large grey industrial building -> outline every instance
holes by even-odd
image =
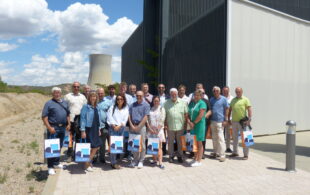
[[[309,104],[307,99],[310,95],[310,90],[304,90],[310,87],[310,0],[304,0],[170,0],[144,0],[144,6],[143,21],[136,30],[122,47],[122,80],[131,83],[139,84],[143,82],[153,83],[164,82],[168,88],[184,84],[188,87],[188,92],[194,91],[194,83],[200,82],[204,84],[210,97],[211,88],[215,85],[222,86],[229,85],[232,89],[238,86],[243,86],[246,96],[252,100],[255,118],[253,124],[258,134],[270,134],[284,131],[284,124],[287,119],[297,120],[299,130],[310,129],[310,121],[308,117]],[[153,84],[152,90],[156,90]]]

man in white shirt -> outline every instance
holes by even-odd
[[[232,153],[232,151],[230,147],[231,135],[232,137],[231,133],[230,128],[231,130],[231,125],[229,125],[224,128],[224,132],[226,147],[226,151],[224,152]],[[224,86],[226,87],[223,87],[222,92],[223,96],[227,99],[229,106],[231,102],[234,97],[230,94],[230,90],[228,86]]]
[[[178,97],[185,102],[186,102],[187,105],[189,101],[189,98],[186,94],[186,86],[181,84],[180,86],[179,84],[178,91]]]
[[[74,157],[73,142],[78,142],[80,138],[80,129],[79,131],[80,123],[80,114],[83,104],[87,104],[87,100],[84,95],[80,93],[80,83],[78,82],[74,82],[72,86],[72,93],[70,93],[64,96],[64,101],[65,99],[68,103],[69,108],[70,112],[70,122],[71,124],[69,144],[67,154],[68,158],[68,162],[72,161]]]
[[[203,84],[201,83],[197,83],[195,88],[196,90],[195,91],[200,89],[204,89]],[[192,93],[189,95],[189,99],[188,104],[193,100],[194,96],[192,95],[195,93]],[[208,100],[208,97],[206,93],[204,96],[205,97],[203,98]]]
[[[127,105],[128,106],[129,106],[134,102],[132,96],[126,93],[127,91],[127,83],[125,82],[121,82],[120,84],[120,88],[119,93],[120,95],[124,95],[126,99]]]
[[[115,86],[113,85],[109,85],[108,87],[109,95],[104,97],[106,98],[105,99],[112,101],[112,104],[116,103],[115,102],[116,95],[115,94]]]
[[[142,83],[141,86],[141,90],[143,91],[144,95],[144,100],[149,104],[151,104],[153,97],[153,95],[149,93],[149,87],[148,83]]]

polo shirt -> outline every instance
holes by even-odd
[[[68,117],[70,113],[66,113],[68,112],[60,105],[54,101],[52,100],[50,100],[46,102],[42,111],[42,117],[48,117],[48,120],[50,124],[67,124],[67,115]],[[69,110],[68,103],[68,102],[61,99],[61,100],[59,103]]]
[[[211,119],[211,121],[222,122],[225,120],[225,112],[226,110],[229,106],[227,99],[224,96],[220,95],[218,99],[214,97],[213,96],[210,100],[212,114]]]
[[[141,101],[143,102],[139,104],[136,100],[129,108],[129,113],[131,117],[131,121],[135,124],[139,124],[145,116],[150,114],[150,105],[145,101]]]
[[[243,96],[240,98],[235,97],[232,101],[231,100],[230,106],[232,110],[232,121],[237,122],[238,122],[243,118],[247,116],[247,108],[251,106],[250,100],[247,97]]]
[[[172,100],[173,99],[169,99],[165,102],[164,106],[166,113],[166,120],[168,124],[168,130],[176,131],[184,129],[185,118],[184,116],[187,112],[188,114],[188,107],[186,103],[182,100],[178,98],[174,103]]]

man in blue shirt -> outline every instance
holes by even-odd
[[[220,157],[219,158],[220,163],[225,161],[225,146],[224,133],[223,135],[224,128],[227,124],[228,118],[228,110],[229,106],[227,100],[224,96],[220,95],[220,91],[221,91],[219,87],[215,86],[214,88],[213,86],[213,92],[214,96],[210,100],[212,116],[211,117],[211,128],[213,145],[214,153],[212,154],[212,158]]]
[[[105,163],[106,144],[106,141],[110,142],[109,141],[108,127],[107,120],[107,114],[108,110],[112,104],[112,101],[107,99],[104,99],[105,93],[104,89],[103,88],[99,88],[97,91],[98,97],[99,97],[99,101],[97,107],[100,113],[99,117],[100,116],[99,120],[101,121],[103,125],[101,129],[100,127],[101,134],[100,138],[102,139],[103,145],[100,147],[99,152],[99,158],[100,162]]]
[[[147,121],[148,117],[150,113],[150,108],[149,104],[145,101],[143,100],[144,96],[143,92],[142,91],[138,91],[136,95],[137,99],[137,101],[132,104],[129,109],[129,117],[130,133],[139,134],[141,135],[141,139],[142,151],[140,152],[133,152],[134,157],[134,161],[131,163],[130,167],[134,167],[138,164],[138,168],[143,168],[143,163],[145,156],[146,147],[145,145],[146,127],[145,125]]]
[[[61,98],[61,89],[57,87],[53,87],[52,90],[52,99],[46,102],[43,109],[42,114],[42,119],[47,129],[47,135],[48,139],[54,139],[59,138],[60,140],[60,150],[61,150],[66,130],[69,131],[70,129],[70,113],[68,105],[68,103],[62,99]],[[58,168],[63,168],[63,165],[59,164],[60,158],[49,158],[48,160],[47,158],[48,166],[48,174],[50,175],[54,175],[55,173],[54,166]]]
[[[129,87],[129,92],[132,97],[134,103],[135,102],[137,101],[136,94],[137,89],[135,84],[130,84]]]

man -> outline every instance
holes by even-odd
[[[121,82],[120,85],[120,89],[119,93],[120,95],[124,95],[126,99],[127,105],[129,106],[133,103],[133,99],[132,96],[126,93],[127,91],[127,83],[125,82]]]
[[[186,130],[187,123],[186,123],[188,115],[188,107],[186,103],[177,97],[178,93],[177,89],[176,88],[172,88],[171,90],[170,88],[170,99],[165,102],[164,106],[166,113],[165,126],[167,126],[168,132],[168,142],[169,162],[171,163],[173,162],[174,152],[174,140],[176,139],[177,143],[178,151],[177,157],[178,155],[178,162],[183,163],[183,155],[181,141],[181,137],[183,134],[185,128]]]
[[[136,85],[132,84],[130,84],[129,87],[129,92],[133,99],[133,102],[136,102],[137,101],[136,97],[136,93],[137,89],[136,90]]]
[[[99,112],[100,112],[100,121],[101,121],[103,125],[100,129],[101,134],[100,137],[102,139],[103,145],[100,147],[99,152],[99,158],[100,162],[105,163],[106,142],[105,141],[109,139],[107,119],[107,114],[108,110],[112,104],[112,101],[108,100],[109,99],[104,99],[105,93],[104,89],[103,88],[99,88],[97,91],[98,96],[99,100],[97,107]]]
[[[68,162],[70,162],[75,159],[74,158],[73,143],[75,140],[76,144],[80,139],[80,129],[79,131],[80,125],[80,113],[83,105],[87,103],[87,100],[84,95],[80,93],[80,83],[78,82],[74,82],[72,86],[72,93],[67,94],[64,98],[68,103],[70,112],[70,123],[71,121],[70,137],[69,144],[67,154],[68,158]]]
[[[141,88],[144,94],[144,98],[147,103],[150,104],[152,103],[153,95],[149,93],[149,85],[146,83],[142,83],[141,86]]]
[[[43,109],[42,114],[42,119],[47,129],[47,135],[48,139],[57,138],[61,139],[60,140],[60,150],[61,150],[65,134],[65,131],[69,131],[70,129],[70,113],[67,102],[61,99],[61,89],[57,87],[53,87],[52,90],[52,99],[46,102]],[[48,168],[48,174],[50,175],[54,175],[55,173],[54,166],[58,168],[63,168],[63,165],[60,164],[60,158],[49,158],[48,160],[47,158]]]
[[[201,83],[197,83],[195,88],[196,90],[195,91],[200,89],[204,89],[203,84]],[[194,96],[192,95],[195,93],[191,93],[189,96],[188,104],[193,100]],[[209,99],[206,93],[204,96],[204,99]]]
[[[181,100],[185,101],[188,105],[188,102],[190,102],[190,100],[188,96],[186,94],[186,86],[184,85],[179,85],[178,90],[178,96]]]
[[[233,142],[233,153],[229,156],[234,157],[235,157],[239,156],[238,151],[238,132],[243,130],[241,124],[240,125],[240,120],[248,116],[248,120],[247,125],[250,125],[251,120],[252,116],[252,109],[250,101],[247,97],[243,96],[243,90],[240,86],[235,89],[236,97],[231,101],[228,115],[228,119],[230,119],[231,114],[232,116],[232,122],[228,121],[232,124]],[[243,151],[244,155],[243,159],[247,161],[249,153],[249,148],[244,146]]]
[[[83,93],[82,94],[86,97],[84,98],[88,99],[88,96],[91,90],[91,87],[89,85],[85,85],[83,88]]]
[[[108,87],[109,95],[104,98],[107,99],[111,101],[112,103],[113,104],[114,104],[116,96],[115,93],[115,86],[113,85],[109,85]]]
[[[158,92],[158,95],[160,99],[160,104],[162,107],[168,98],[169,100],[169,96],[165,94],[165,85],[163,84],[159,84],[157,88]]]
[[[145,142],[146,132],[146,124],[148,117],[150,113],[150,106],[147,102],[143,100],[144,95],[142,91],[138,91],[136,95],[137,97],[137,101],[132,104],[129,109],[129,115],[130,133],[139,134],[141,135],[142,152],[133,152],[134,160],[130,165],[130,167],[134,167],[138,164],[139,169],[143,168],[143,164],[145,156],[146,148]]]
[[[232,136],[230,131],[231,125],[229,124],[225,127],[224,132],[225,139],[226,145],[226,151],[224,152],[232,153],[232,151],[230,147],[231,136]],[[229,105],[230,105],[231,102],[234,97],[231,95],[230,94],[230,90],[228,86],[224,86],[226,87],[223,87],[222,91],[224,98],[225,96],[227,100]]]
[[[211,157],[212,158],[216,158],[218,155],[220,163],[225,161],[225,149],[224,132],[224,128],[227,124],[228,120],[228,110],[229,106],[227,100],[224,96],[220,95],[220,88],[214,85],[213,90],[213,95],[215,96],[210,99],[211,109],[212,114],[211,117],[211,127],[212,137],[213,147],[214,151]]]

